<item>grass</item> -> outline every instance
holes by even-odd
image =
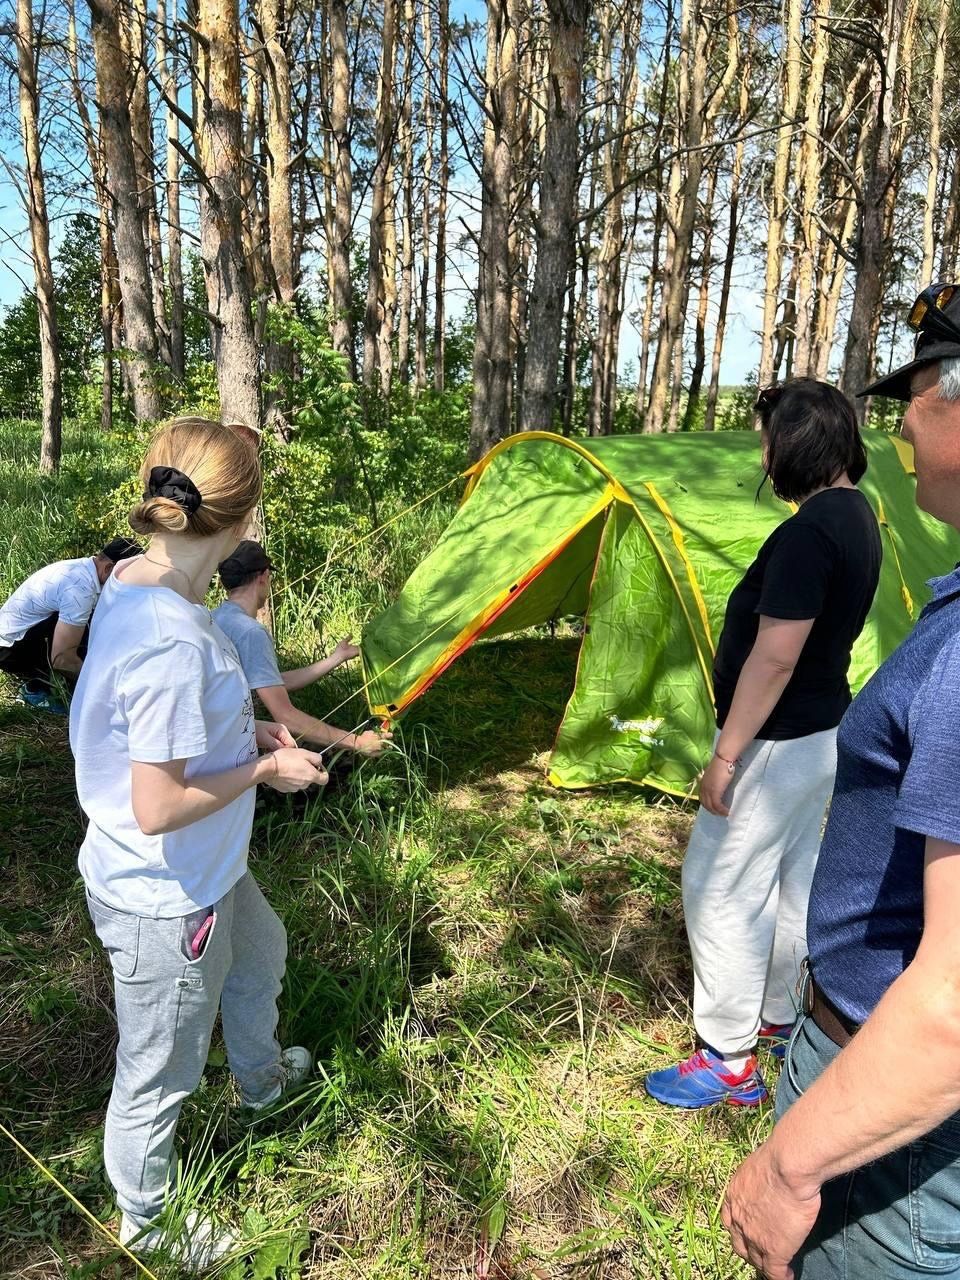
[[[689,1046],[689,975],[679,899],[679,865],[691,815],[679,806],[628,790],[566,795],[546,786],[542,768],[573,680],[576,642],[527,636],[476,646],[410,712],[390,760],[336,771],[322,797],[260,797],[253,843],[253,869],[288,927],[291,954],[282,1009],[281,1037],[316,1051],[319,1071],[307,1091],[250,1125],[239,1112],[218,1036],[203,1084],[184,1107],[179,1136],[185,1178],[180,1211],[199,1201],[243,1229],[253,1254],[226,1271],[235,1280],[411,1280],[422,1277],[733,1280],[749,1272],[732,1257],[717,1218],[728,1173],[765,1132],[770,1111],[675,1114],[644,1098],[642,1076]],[[118,1221],[99,1148],[115,1043],[108,971],[86,916],[74,858],[82,833],[64,724],[16,703],[6,685],[0,696],[0,1119],[104,1224]],[[1,591],[52,554],[76,553],[75,501],[125,475],[96,438],[69,441],[71,463],[59,483],[31,475],[35,438],[11,427],[0,429]],[[352,629],[393,593],[446,517],[443,507],[403,522],[274,602],[284,657],[295,663]],[[0,1277],[133,1277],[136,1273],[39,1172],[0,1137]],[[347,670],[307,692],[304,703],[321,715],[350,698],[333,719],[349,728],[364,714],[355,674]],[[174,1280],[177,1269],[151,1262],[157,1280]]]

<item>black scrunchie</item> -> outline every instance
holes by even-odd
[[[144,500],[153,497],[163,497],[173,501],[190,515],[194,514],[202,504],[203,499],[199,490],[188,476],[175,468],[164,466],[155,466],[150,472],[147,491],[144,495]]]

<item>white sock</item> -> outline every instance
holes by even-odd
[[[742,1074],[753,1055],[748,1050],[740,1053],[728,1054],[722,1055],[723,1064],[725,1069],[730,1073],[734,1075],[738,1075]]]

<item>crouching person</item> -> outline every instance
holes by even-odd
[[[117,537],[95,555],[55,562],[36,571],[17,588],[0,608],[0,669],[22,680],[21,697],[29,704],[43,709],[64,712],[52,691],[52,681],[56,676],[72,684],[80,670],[86,650],[88,625],[103,585],[119,561],[141,554],[143,548],[129,538]]]
[[[200,1211],[156,1222],[176,1192],[175,1132],[182,1103],[200,1082],[218,1010],[231,1066],[245,1106],[264,1108],[310,1072],[310,1055],[301,1047],[282,1051],[275,1036],[286,951],[285,931],[247,867],[257,783],[292,792],[326,780],[317,755],[297,749],[281,725],[255,723],[251,697],[233,646],[214,623],[203,601],[217,565],[236,545],[262,486],[256,450],[237,430],[194,418],[168,424],[154,438],[143,468],[144,498],[130,514],[131,526],[151,539],[148,551],[108,579],[93,621],[89,650],[72,703],[70,725],[80,803],[90,821],[78,858],[92,921],[112,965],[119,1036],[115,1077],[105,1125],[105,1164],[122,1212],[120,1239],[143,1252],[161,1249],[187,1271],[202,1269],[231,1251],[237,1241]]]

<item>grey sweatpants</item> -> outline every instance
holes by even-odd
[[[105,1123],[105,1164],[121,1210],[143,1225],[163,1210],[172,1174],[174,1134],[182,1103],[200,1082],[218,1009],[231,1068],[248,1103],[268,1098],[281,1080],[279,1044],[276,1039],[277,1007],[286,961],[286,933],[249,871],[215,906],[216,918],[201,957],[190,958],[193,918],[154,919],[116,910],[87,893],[92,922],[112,964],[119,1036],[115,1077]]]
[[[683,907],[694,970],[694,1021],[697,1033],[710,1048],[726,1056],[752,1050],[761,1022],[784,1024],[794,1022],[796,984],[800,962],[806,954],[806,914],[826,806],[832,791],[836,765],[836,729],[785,741],[754,740],[743,754],[743,762],[725,796],[730,812],[726,818],[699,809],[682,867]]]

